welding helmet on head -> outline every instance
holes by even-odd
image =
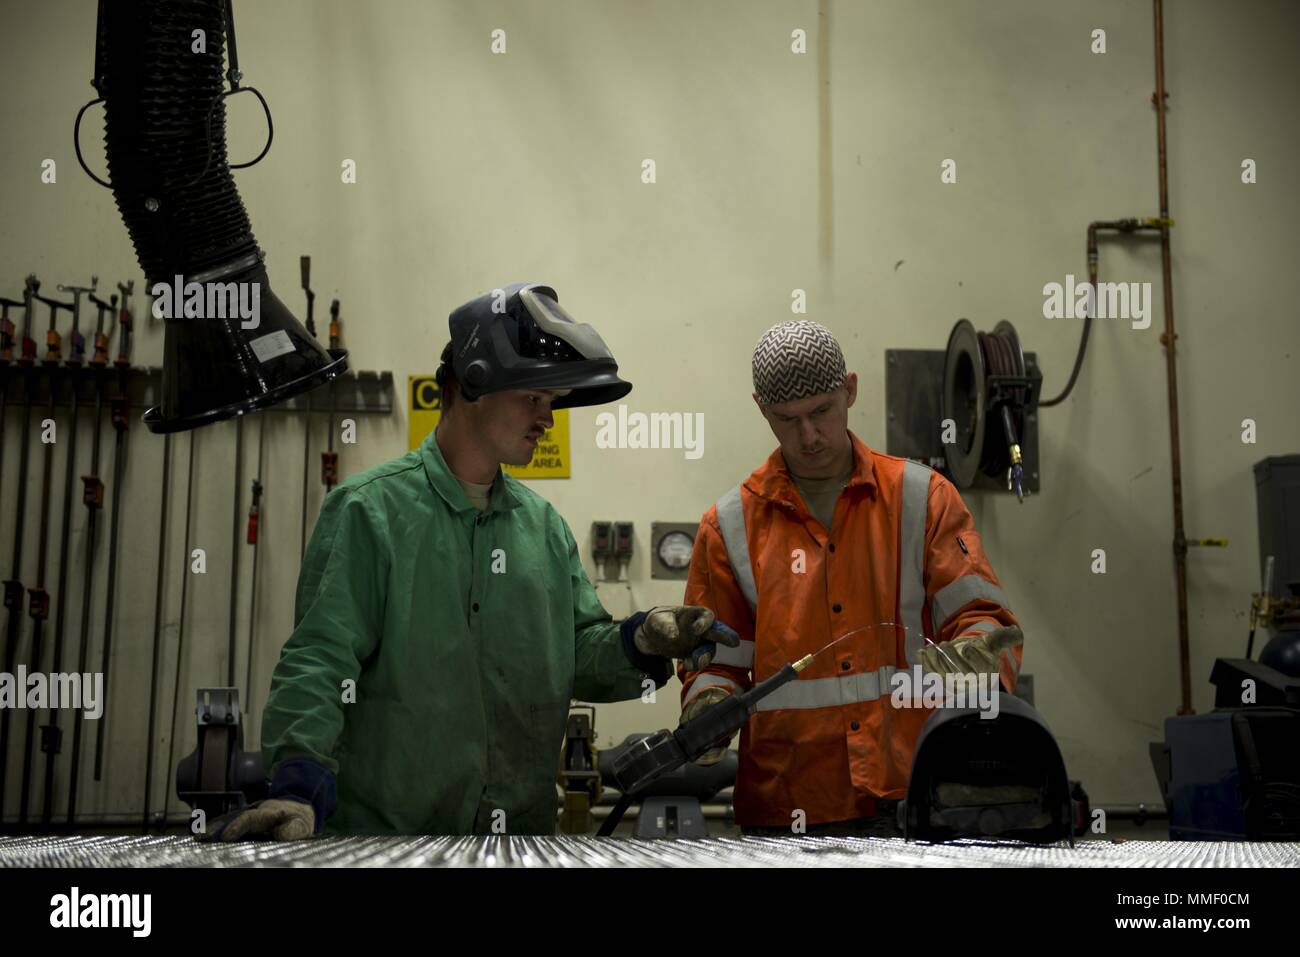
[[[1040,714],[1024,700],[1000,691],[997,717],[984,717],[977,708],[944,707],[936,710],[923,725],[916,744],[907,795],[897,811],[906,838],[940,842],[963,837],[996,837],[1044,844],[1066,839],[1073,845],[1074,815],[1067,772],[1057,743]]]
[[[594,405],[617,400],[630,392],[632,385],[618,377],[618,366],[604,342],[590,325],[575,322],[560,306],[553,288],[536,283],[515,283],[479,296],[454,310],[449,318],[452,347],[451,362],[463,397],[470,401],[493,392],[525,389],[572,390],[553,401],[552,408]]]

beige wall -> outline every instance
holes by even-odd
[[[808,315],[835,330],[862,385],[850,425],[867,443],[884,448],[883,353],[888,348],[942,348],[954,320],[965,315],[982,330],[1010,318],[1045,370],[1045,393],[1057,393],[1074,358],[1079,323],[1041,318],[1043,284],[1085,274],[1084,233],[1088,220],[1157,213],[1151,14],[1149,3],[891,2],[811,2],[290,2],[236,3],[241,66],[275,111],[275,146],[265,162],[236,176],[278,294],[298,310],[296,257],[312,254],[318,303],[341,297],[353,368],[392,370],[397,382],[434,369],[449,309],[480,291],[518,278],[552,282],[573,315],[598,327],[635,383],[631,409],[704,413],[706,452],[597,450],[593,409],[573,412],[573,479],[533,484],[566,515],[584,549],[593,518],[634,520],[639,547],[629,586],[600,587],[612,614],[679,599],[680,586],[650,580],[646,549],[652,520],[690,521],[766,456],[775,443],[749,400],[749,350],[763,328],[790,316],[791,289],[808,291]],[[1241,653],[1258,572],[1252,463],[1300,447],[1294,353],[1300,345],[1290,281],[1300,209],[1290,167],[1299,147],[1289,94],[1300,77],[1291,49],[1300,10],[1288,2],[1222,3],[1172,3],[1166,19],[1175,299],[1178,309],[1187,534],[1228,537],[1228,550],[1194,550],[1188,564],[1196,708],[1212,707],[1208,673],[1214,656]],[[1156,799],[1146,748],[1178,703],[1168,432],[1160,326],[1158,246],[1104,246],[1104,279],[1153,282],[1158,303],[1150,330],[1100,322],[1075,394],[1040,417],[1043,494],[1022,506],[1004,497],[967,497],[988,552],[1027,634],[1025,670],[1036,677],[1036,700],[1096,804]],[[2,8],[0,293],[15,297],[28,270],[53,284],[142,278],[111,197],[78,170],[68,136],[76,109],[91,96],[94,3],[27,0]],[[161,441],[137,428],[128,469],[109,724],[111,754],[102,783],[83,773],[83,811],[125,814],[140,805],[152,637]],[[192,689],[225,681],[234,425],[226,423],[196,433],[195,543],[208,549],[209,575],[191,579],[177,750],[193,747]],[[302,425],[269,416],[255,716],[291,619],[299,540]],[[676,721],[676,680],[655,703],[599,707],[601,744]],[[343,470],[356,471],[405,451],[405,416],[362,421],[359,444],[343,451]],[[232,157],[246,160],[259,148],[264,127],[252,96],[232,102]],[[178,622],[181,521],[173,523],[163,687],[171,689]],[[183,508],[188,436],[175,441],[172,516]],[[136,362],[161,363],[161,330],[141,322]],[[11,414],[3,469],[6,501],[16,484],[16,417]],[[819,102],[818,34],[829,24],[828,99]],[[242,515],[260,419],[247,421]],[[8,576],[12,515],[0,506],[0,559]],[[98,660],[105,572],[96,575],[94,660]],[[249,557],[242,556],[241,657],[246,633]],[[94,167],[103,170],[98,122],[84,136]],[[1258,161],[1259,184],[1238,182],[1243,157]],[[489,32],[507,30],[508,54],[489,55]],[[792,29],[808,30],[809,54],[790,53]],[[1108,53],[1089,53],[1089,32],[1107,29]],[[58,184],[39,183],[43,158],[58,161]],[[1107,549],[1108,574],[1090,573],[1092,549]],[[357,161],[358,184],[340,184],[342,159]],[[1243,446],[1240,422],[1256,419],[1259,443]],[[640,183],[642,159],[657,160],[658,183]],[[943,159],[957,160],[957,184],[939,183]],[[84,515],[76,511],[72,547],[81,555]],[[158,754],[171,742],[162,719]]]

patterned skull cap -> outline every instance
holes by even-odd
[[[828,329],[811,320],[792,320],[774,325],[762,335],[753,353],[752,368],[754,389],[760,403],[766,405],[788,402],[834,391],[845,383],[847,376],[845,361],[839,344]]]

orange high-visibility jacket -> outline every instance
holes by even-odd
[[[1006,625],[1017,625],[961,497],[950,482],[927,466],[873,451],[851,433],[855,469],[837,503],[830,534],[808,510],[792,480],[780,450],[705,513],[696,538],[684,602],[708,607],[742,636],[739,649],[718,645],[716,661],[703,671],[687,673],[679,665],[683,708],[706,687],[721,686],[738,693],[848,632],[887,621],[903,626],[870,627],[848,637],[814,660],[798,677],[762,701],[743,729],[733,799],[736,820],[740,825],[790,826],[801,809],[808,824],[849,820],[877,813],[875,800],[904,798],[917,736],[930,710],[892,707],[890,678],[897,670],[911,670],[926,639],[940,642]],[[1012,691],[1023,653],[1016,647],[1012,661],[1003,655],[1002,684]]]

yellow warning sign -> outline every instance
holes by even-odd
[[[507,472],[517,479],[570,478],[570,452],[569,409],[561,409],[554,412],[554,425],[541,437],[531,462],[525,466],[502,466]],[[417,449],[440,420],[441,394],[433,375],[421,376],[411,375],[409,379],[408,398],[409,407],[408,432],[408,448]]]

